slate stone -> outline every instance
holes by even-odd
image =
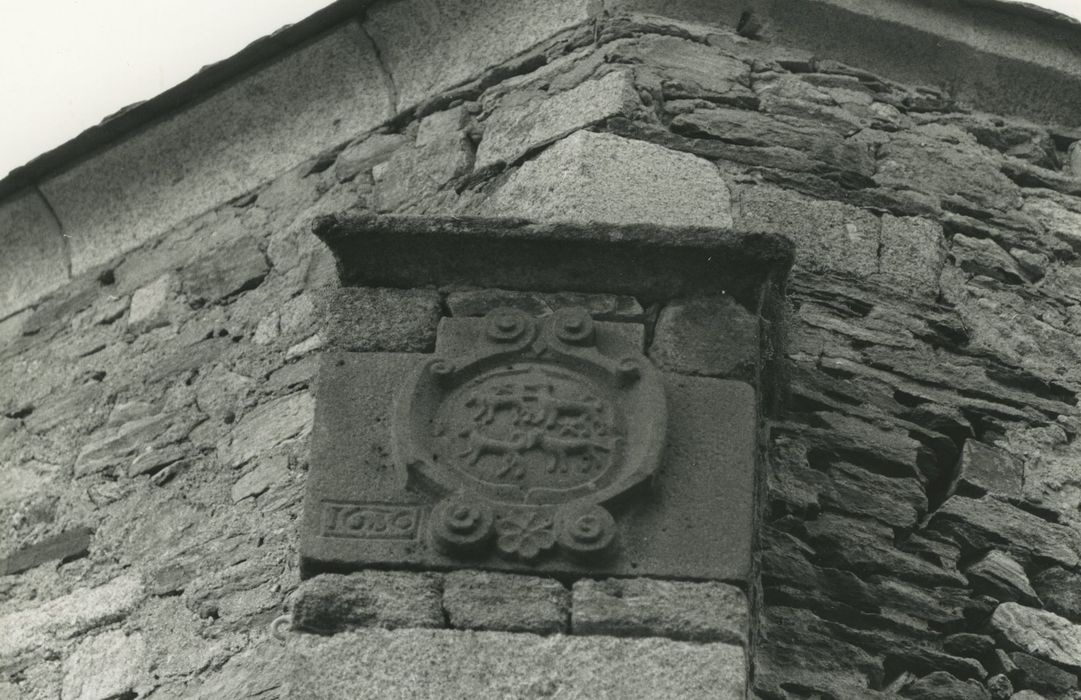
[[[167,445],[159,449],[150,448],[137,456],[131,461],[127,471],[129,478],[144,474],[156,474],[163,468],[178,462],[186,457],[188,453],[184,448],[177,445]]]
[[[75,459],[74,474],[76,478],[83,477],[124,464],[166,432],[172,423],[172,418],[164,413],[124,422],[120,427],[112,431],[106,430],[105,435],[97,438],[84,445]],[[127,472],[126,465],[122,471]]]
[[[257,456],[268,453],[283,443],[303,438],[311,431],[314,409],[313,400],[309,392],[299,392],[266,402],[247,413],[236,424],[228,437],[218,444],[219,457],[225,465],[232,467],[241,466]]]
[[[964,585],[965,579],[959,574],[938,567],[916,556],[898,549],[893,544],[894,538],[892,529],[874,521],[848,517],[832,513],[823,513],[816,519],[805,523],[809,539],[818,552],[822,562],[834,567],[848,569],[860,575],[880,574],[894,576],[903,580],[930,585]]]
[[[976,496],[991,493],[1013,498],[1021,498],[1024,476],[1024,464],[1017,458],[1003,450],[969,438],[964,444],[958,468],[957,488],[974,488]]]
[[[439,294],[433,291],[422,289],[395,289],[360,287],[344,287],[325,291],[316,301],[317,312],[322,319],[320,333],[325,339],[327,348],[363,352],[386,351],[401,352],[430,352],[434,346],[437,325],[441,315]]]
[[[222,302],[234,295],[257,287],[270,271],[266,257],[254,238],[245,236],[186,265],[180,273],[182,288],[189,304],[197,306]]]
[[[881,686],[883,675],[882,659],[837,637],[836,632],[810,611],[779,606],[767,606],[757,648],[755,682],[756,690],[780,693],[784,686],[795,686],[819,692],[833,693],[835,697],[860,697],[854,690]]]
[[[242,476],[233,486],[230,493],[233,502],[237,503],[245,498],[258,496],[287,479],[289,475],[288,458],[283,455],[277,455],[264,460],[253,469]]]
[[[746,88],[750,85],[750,67],[745,63],[710,46],[678,37],[650,35],[639,38],[635,41],[614,45],[608,54],[608,60],[641,65],[643,71],[659,84],[665,99],[700,98],[731,104],[752,105],[756,101],[752,92]]]
[[[1076,671],[1081,670],[1081,627],[1053,613],[1008,602],[998,606],[991,619],[991,626],[999,638],[1042,660],[1061,665]]]
[[[762,351],[760,336],[761,319],[748,311],[729,295],[676,300],[663,307],[657,320],[649,355],[659,367],[671,371],[697,375],[753,379]]]
[[[822,503],[831,508],[862,517],[874,518],[893,527],[910,528],[927,512],[927,496],[919,481],[913,478],[892,478],[879,475],[844,462],[837,462],[831,466],[829,474],[830,484],[820,496]]]
[[[86,527],[79,527],[45,539],[10,554],[0,561],[0,575],[10,575],[28,570],[49,561],[74,559],[86,555],[93,537],[93,531]]]
[[[167,314],[167,304],[174,292],[175,282],[175,277],[171,273],[163,275],[156,280],[135,290],[132,295],[129,308],[128,325],[140,332],[169,324],[171,321]]]
[[[440,602],[440,577],[426,573],[367,571],[350,575],[326,574],[304,581],[291,598],[292,629],[323,634],[332,634],[360,627],[378,627],[390,629],[406,627],[443,627],[443,614]]]
[[[960,269],[972,275],[984,276],[1010,284],[1017,284],[1026,281],[1015,260],[993,240],[970,237],[962,234],[955,234],[951,240],[950,252]]]
[[[630,73],[617,71],[594,80],[588,80],[569,90],[553,95],[542,94],[531,100],[523,100],[519,93],[513,103],[506,99],[483,123],[484,134],[477,150],[475,168],[482,168],[499,163],[514,163],[533,149],[564,137],[577,130],[617,114],[629,114],[639,102]]]
[[[1011,554],[1027,557],[1037,557],[1060,563],[1068,567],[1076,567],[1081,549],[1081,536],[1064,526],[1049,522],[1021,509],[988,496],[980,499],[973,499],[954,495],[933,515],[932,526],[953,534],[974,549],[988,549],[1004,543]]]
[[[1042,603],[1033,589],[1022,566],[1009,556],[997,550],[991,550],[981,559],[968,568],[966,572],[971,580],[973,589],[981,593],[985,593],[1003,602],[1010,601],[1020,602],[1026,605],[1042,607]]]
[[[370,173],[371,169],[378,164],[386,161],[394,151],[406,144],[408,139],[404,135],[398,134],[380,134],[376,133],[349,145],[338,155],[335,161],[335,175],[339,181],[351,180],[361,173]]]
[[[1018,669],[1018,674],[1014,677],[1015,685],[1018,689],[1031,689],[1039,692],[1058,695],[1078,688],[1078,676],[1020,651],[1009,654],[1011,659]]]
[[[390,631],[370,629],[322,637],[306,635],[295,641],[296,666],[291,669],[283,697],[304,697],[314,687],[325,700],[439,700],[446,698],[481,698],[496,695],[503,697],[540,697],[679,698],[689,700],[741,700],[746,697],[747,670],[745,654],[739,646],[716,643],[697,644],[657,638],[631,639],[598,636],[580,637],[556,635],[542,637],[532,634],[415,629]]]
[[[995,642],[990,636],[963,632],[950,635],[943,642],[943,647],[945,651],[953,655],[981,660],[992,656],[995,649]]]
[[[1081,623],[1081,574],[1068,571],[1060,567],[1052,567],[1036,575],[1032,581],[1035,590],[1047,609],[1076,623]]]
[[[465,629],[546,634],[566,632],[570,606],[570,593],[561,583],[553,579],[504,573],[461,570],[446,574],[443,583],[443,607],[450,627]]]
[[[728,185],[715,166],[703,159],[653,144],[604,133],[577,131],[549,147],[535,158],[524,163],[485,203],[484,210],[487,215],[518,217],[540,222],[567,221],[629,224],[662,221],[669,225],[706,226],[724,229],[732,226],[731,200]]]
[[[915,700],[988,700],[989,695],[985,688],[976,681],[963,681],[944,671],[937,671],[921,678],[900,692],[903,697]]]
[[[717,641],[746,646],[749,632],[749,613],[746,595],[736,587],[718,582],[684,582],[643,579],[609,579],[601,581],[583,578],[573,585],[572,633],[638,637],[660,636],[689,641]]]

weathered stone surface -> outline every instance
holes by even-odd
[[[1035,590],[1043,602],[1046,609],[1069,619],[1076,623],[1081,624],[1081,574],[1068,571],[1060,567],[1052,567],[1034,576],[1032,582]]]
[[[1012,209],[1021,205],[1020,188],[1000,172],[990,150],[967,143],[955,143],[921,133],[897,133],[877,151],[878,165],[874,179],[880,186],[911,190],[942,199],[952,196],[958,196],[976,206],[991,209]]]
[[[517,170],[485,205],[486,214],[529,218],[539,221],[560,221],[624,223],[648,223],[662,221],[671,225],[694,225],[728,228],[733,224],[728,185],[713,165],[702,159],[655,145],[607,134],[578,131],[553,145]]]
[[[495,289],[449,292],[445,302],[452,316],[483,316],[495,309],[503,307],[514,308],[535,316],[542,316],[563,308],[577,307],[586,309],[594,319],[616,321],[642,321],[645,313],[640,303],[634,297],[621,295],[572,293],[574,292],[548,293]]]
[[[661,367],[668,370],[691,374],[748,378],[754,376],[761,351],[760,320],[730,296],[719,296],[674,301],[663,308],[657,321],[649,356]]]
[[[956,233],[951,240],[950,253],[955,259],[959,268],[969,274],[989,277],[1003,282],[1015,284],[1023,281],[1023,276],[1016,261],[1000,246],[994,240],[971,237]]]
[[[435,291],[419,289],[406,290],[362,287],[346,287],[327,291],[317,302],[318,313],[323,317],[321,332],[328,348],[361,352],[388,351],[411,352],[430,352],[434,346],[437,326],[441,314],[440,297]]]
[[[1012,684],[1008,677],[1004,674],[997,674],[987,679],[987,688],[990,694],[991,700],[1009,700],[1014,693],[1014,689]]]
[[[311,431],[314,408],[314,403],[310,394],[306,392],[300,392],[264,403],[242,417],[229,436],[218,447],[219,456],[223,463],[232,467],[240,466],[259,455],[267,453],[284,443],[304,438]]]
[[[970,439],[965,441],[958,467],[958,488],[969,487],[976,490],[977,494],[991,493],[1013,498],[1020,498],[1022,494],[1024,475],[1024,465],[1019,459],[1005,451],[975,440]]]
[[[63,225],[70,242],[73,274],[78,274],[144,242],[181,221],[254,188],[263,181],[317,153],[378,125],[392,113],[378,57],[358,24],[348,22],[207,97],[43,182],[41,189]]]
[[[1024,568],[1012,558],[998,550],[991,550],[984,557],[968,568],[967,573],[976,591],[990,595],[1003,602],[1014,601],[1033,606],[1042,606],[1025,573]]]
[[[570,594],[561,583],[553,579],[511,574],[462,570],[449,573],[443,579],[443,605],[449,623],[453,628],[513,632],[530,632],[540,634],[566,632],[568,615],[570,608]]]
[[[811,272],[837,272],[858,277],[869,277],[879,271],[880,220],[871,213],[843,203],[817,200],[798,193],[772,186],[756,185],[740,189],[734,227],[739,231],[776,233],[791,238],[796,244],[796,268]]]
[[[461,5],[451,0],[410,0],[406,3],[378,5],[367,12],[365,27],[377,43],[380,57],[389,72],[397,93],[396,111],[404,111],[451,87],[481,75],[484,70],[502,63],[568,27],[587,20],[586,6],[577,0],[533,1],[509,4],[492,0]]]
[[[1030,689],[1040,692],[1055,695],[1059,695],[1078,687],[1078,676],[1022,652],[1015,652],[1010,654],[1011,659],[1017,668],[1019,673],[1016,679],[1016,687],[1020,689]]]
[[[701,583],[635,579],[612,579],[602,580],[582,579],[574,584],[571,623],[574,634],[599,634],[617,636],[660,636],[691,641],[717,641],[733,644],[747,644],[749,613],[746,595],[736,587],[717,582]]]
[[[752,105],[754,100],[753,94],[747,87],[750,83],[750,68],[746,63],[704,44],[673,36],[645,36],[631,43],[616,45],[608,53],[608,60],[642,65],[642,70],[648,74],[650,82],[657,81],[665,99],[701,98],[722,103]]]
[[[49,561],[73,559],[86,554],[94,534],[89,528],[79,527],[48,538],[12,553],[0,561],[0,575],[8,575],[22,572]]]
[[[83,641],[64,662],[64,676],[61,700],[104,700],[121,696],[131,692],[139,683],[149,680],[149,661],[146,644],[143,635],[139,633],[128,635],[121,631],[109,631]]]
[[[477,151],[475,168],[481,168],[499,163],[514,163],[534,149],[562,138],[577,130],[612,116],[629,113],[639,99],[627,72],[612,72],[597,80],[589,80],[570,90],[544,99],[538,96],[528,101],[517,94],[514,101],[500,106],[484,122],[484,134]]]
[[[921,678],[903,690],[901,696],[915,700],[988,700],[989,694],[981,684],[973,680],[963,681],[944,671],[937,671]]]
[[[933,515],[932,524],[956,535],[975,549],[988,549],[997,544],[1006,546],[1006,550],[1016,555],[1045,558],[1072,567],[1078,565],[1081,548],[1081,537],[1070,529],[1047,521],[1013,506],[988,496],[978,499],[953,496]]]
[[[30,651],[40,654],[49,649],[54,649],[65,639],[102,625],[123,619],[145,596],[141,581],[136,576],[124,575],[94,589],[80,588],[67,595],[49,601],[37,607],[0,616],[0,659],[9,659]]]
[[[59,223],[40,194],[33,190],[26,190],[0,203],[0,230],[4,243],[4,254],[0,260],[0,320],[30,305],[39,298],[66,283],[69,277],[67,255]]]
[[[962,632],[950,635],[943,642],[943,648],[946,652],[956,656],[978,659],[988,658],[993,655],[995,648],[995,643],[993,638],[987,635]]]
[[[1040,659],[1065,666],[1076,671],[1081,670],[1081,627],[1053,613],[1008,602],[998,606],[989,622],[999,638]]]
[[[350,575],[324,574],[303,582],[292,596],[292,629],[323,634],[331,634],[360,627],[378,627],[390,629],[406,627],[442,627],[444,622],[440,599],[440,578],[434,574],[403,572],[366,571]]]
[[[238,502],[248,497],[257,497],[275,485],[287,479],[289,474],[288,459],[283,455],[277,455],[264,460],[252,470],[243,475],[233,486],[231,490],[231,496],[234,503]]]
[[[253,237],[243,237],[190,263],[180,272],[183,291],[190,305],[199,306],[225,301],[231,296],[258,286],[267,275],[269,267],[265,256]]]
[[[905,292],[933,297],[939,292],[939,277],[946,262],[947,252],[941,224],[931,220],[915,217],[896,217],[885,213],[881,218],[881,249],[879,257],[879,272],[883,282]]]
[[[292,676],[286,697],[316,689],[325,700],[433,700],[447,698],[545,697],[678,698],[690,700],[742,700],[746,695],[746,666],[742,648],[724,644],[693,644],[662,639],[626,639],[607,637],[536,636],[529,634],[435,630],[366,630],[339,634],[329,638],[309,637],[298,640],[295,650],[301,661]]]

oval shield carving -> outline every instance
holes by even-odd
[[[665,396],[659,374],[640,352],[625,352],[626,343],[604,342],[603,332],[583,309],[565,309],[539,320],[512,309],[497,309],[487,315],[469,350],[457,356],[437,356],[419,366],[399,394],[393,428],[397,462],[411,482],[442,496],[429,521],[429,533],[435,545],[448,554],[482,553],[494,546],[502,555],[528,561],[554,549],[570,556],[596,555],[616,547],[616,522],[603,504],[653,475],[660,465],[666,425]]]

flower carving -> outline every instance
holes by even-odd
[[[500,551],[506,554],[516,556],[524,560],[531,560],[538,556],[541,551],[547,550],[554,546],[556,540],[553,519],[548,515],[539,511],[520,510],[504,513],[496,522],[497,546]]]

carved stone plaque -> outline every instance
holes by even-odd
[[[393,426],[395,460],[422,489],[426,487],[439,498],[428,524],[430,541],[447,555],[478,553],[492,547],[502,556],[530,562],[548,551],[572,558],[595,557],[618,547],[615,522],[605,504],[652,476],[660,464],[666,425],[666,403],[661,378],[645,357],[636,352],[613,353],[597,343],[597,330],[589,314],[580,309],[564,309],[540,321],[513,309],[498,309],[487,315],[470,351],[447,357],[439,355],[418,365],[398,397]]]
[[[436,354],[327,353],[321,365],[301,550],[303,575],[368,567],[481,568],[620,575],[650,575],[741,580],[749,576],[753,507],[755,406],[753,391],[744,383],[661,374],[641,352],[640,325],[594,322],[583,309],[566,309],[538,319],[510,309],[498,309],[482,319],[455,318],[442,321]]]

